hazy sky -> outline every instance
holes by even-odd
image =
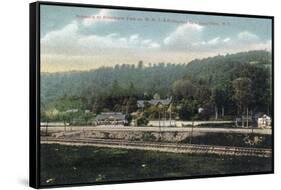
[[[206,57],[220,54],[231,53],[250,50],[257,50],[264,49],[271,50],[271,20],[267,19],[247,18],[216,16],[196,15],[188,14],[166,13],[105,9],[70,7],[41,5],[41,70],[44,72],[53,72],[75,70],[85,70],[94,69],[103,66],[113,66],[116,64],[136,64],[139,60],[143,60],[145,64],[162,62],[171,63],[187,63],[193,59]]]

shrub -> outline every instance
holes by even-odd
[[[142,116],[142,117],[137,118],[136,120],[137,126],[147,126],[147,125],[149,121],[147,118]]]
[[[148,132],[144,132],[142,136],[142,140],[145,141],[155,141],[156,139],[156,138],[152,133]]]

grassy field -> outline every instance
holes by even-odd
[[[221,156],[213,155],[199,155],[181,154],[147,151],[89,147],[53,145],[41,144],[41,185],[53,185],[79,183],[85,183],[128,180],[174,177],[223,174],[228,174],[271,171],[272,164],[270,158],[244,157]]]

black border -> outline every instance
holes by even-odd
[[[67,187],[82,186],[108,184],[116,184],[140,182],[165,181],[170,180],[193,179],[199,178],[222,177],[240,176],[264,174],[274,174],[274,16],[254,15],[226,13],[210,12],[194,11],[180,10],[174,10],[149,8],[117,6],[105,5],[98,5],[74,3],[65,3],[57,2],[37,1],[39,2],[30,3],[30,19],[29,17],[30,24],[29,28],[30,32],[29,34],[30,42],[30,76],[29,87],[30,93],[29,100],[30,112],[29,119],[30,123],[29,136],[30,141],[29,146],[29,185],[34,188],[44,188]],[[180,13],[200,15],[219,16],[241,17],[248,18],[267,19],[271,19],[272,23],[272,170],[267,172],[234,173],[230,174],[205,175],[162,178],[145,179],[102,182],[82,183],[51,185],[44,186],[40,185],[40,5],[50,5],[57,6],[76,7],[99,8],[140,11],[160,12],[171,13]]]
[[[29,84],[29,90],[30,94],[29,99],[29,124],[30,122],[29,131],[29,185],[35,188],[39,188],[40,180],[40,149],[40,32],[39,34],[40,29],[39,2],[29,4],[29,8],[30,14],[29,20],[30,24],[29,39],[30,37],[29,46],[30,51],[29,57],[30,61],[29,70],[30,79]]]

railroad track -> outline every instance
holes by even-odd
[[[82,138],[63,138],[45,137],[41,137],[41,143],[47,143],[51,144],[56,143],[60,144],[85,145],[89,145],[106,147],[119,148],[137,149],[148,150],[153,150],[166,152],[189,153],[213,154],[225,155],[242,156],[270,157],[272,156],[272,150],[264,148],[255,148],[224,146],[209,145],[189,144],[181,144],[161,142],[152,142],[132,141],[109,139],[104,139]]]

